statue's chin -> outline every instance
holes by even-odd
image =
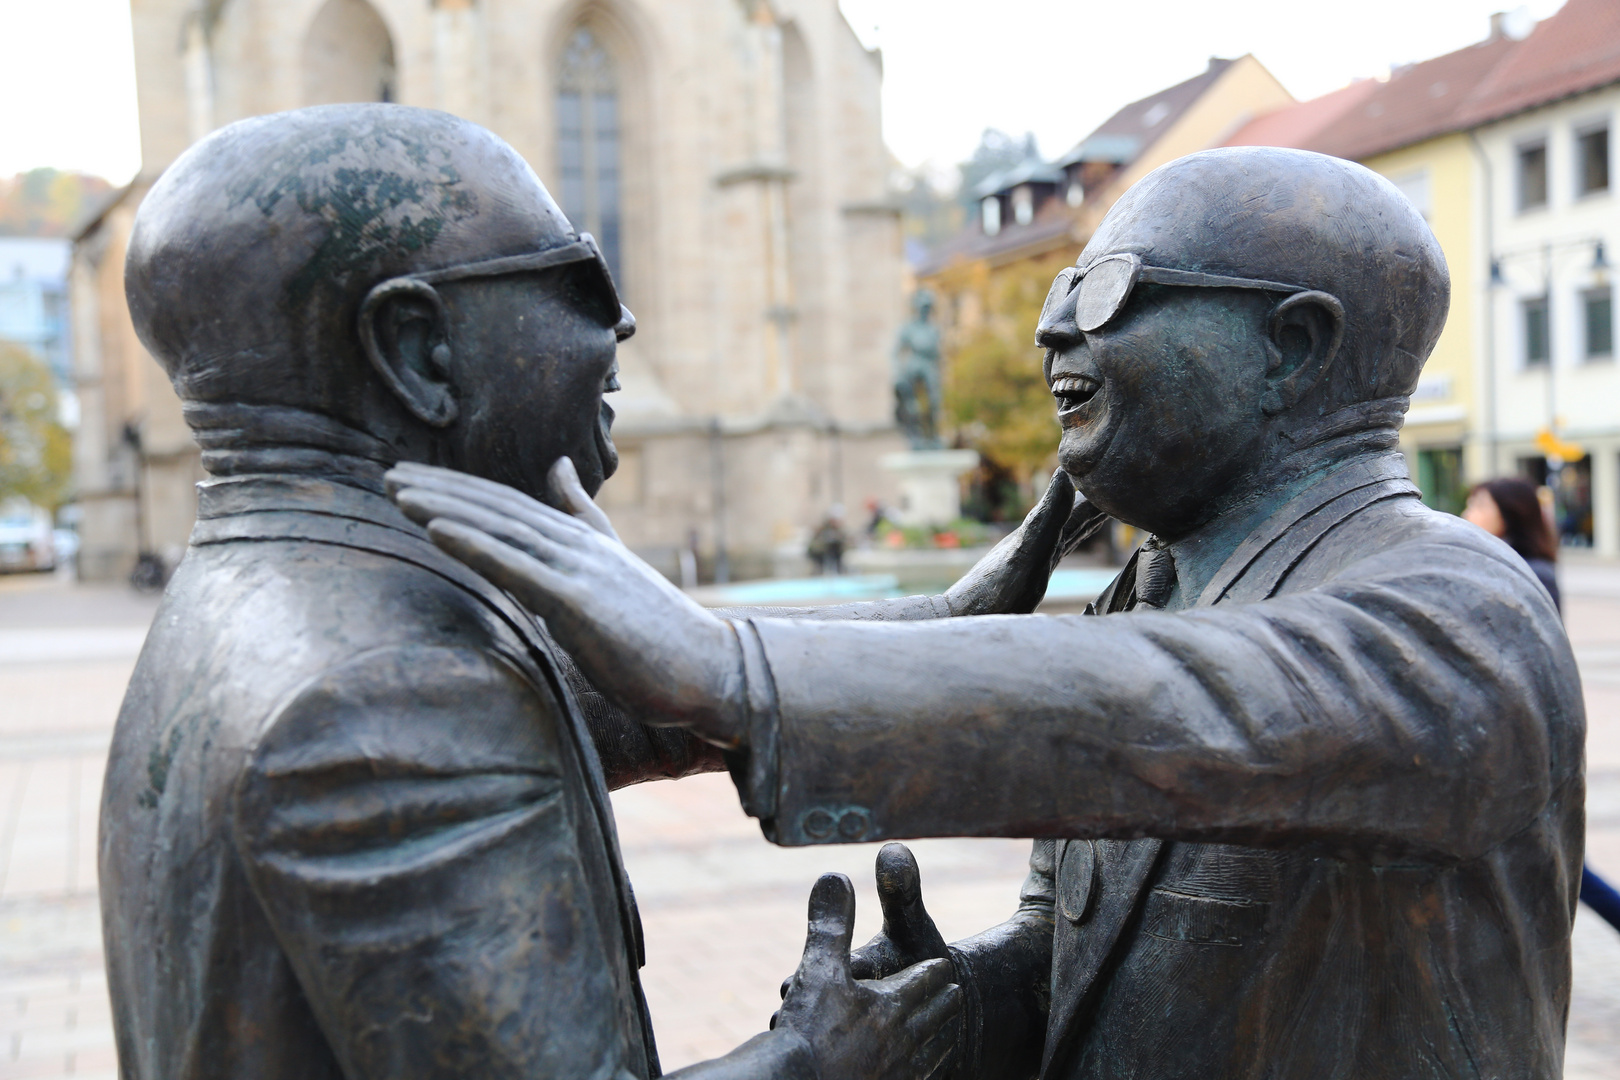
[[[601,469],[601,477],[604,482],[616,472],[619,462],[619,456],[611,435],[611,427],[616,414],[610,405],[604,400],[600,406],[598,420],[594,433],[594,442]],[[596,493],[592,491],[593,498]]]

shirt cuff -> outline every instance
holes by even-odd
[[[774,839],[779,777],[778,745],[779,713],[776,689],[762,643],[752,619],[726,619],[739,643],[741,690],[739,695],[747,744],[737,750],[726,752],[726,760],[745,812],[758,819],[767,838]]]

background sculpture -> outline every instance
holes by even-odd
[[[894,351],[895,418],[914,450],[933,450],[941,447],[940,431],[942,407],[940,334],[932,320],[934,297],[928,289],[919,289],[912,297],[913,318],[899,330]]]

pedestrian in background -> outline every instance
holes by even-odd
[[[1541,503],[1536,487],[1526,480],[1515,478],[1501,478],[1476,485],[1470,492],[1463,517],[1508,543],[1529,565],[1561,611],[1561,597],[1556,577],[1557,539]]]
[[[846,544],[846,538],[842,527],[843,509],[841,505],[834,505],[813,535],[806,553],[815,566],[817,574],[830,576],[843,574],[843,557]]]
[[[1463,517],[1503,540],[1523,558],[1546,589],[1561,613],[1561,597],[1556,577],[1557,539],[1535,486],[1522,478],[1501,478],[1476,485],[1470,492]],[[1620,931],[1620,894],[1587,866],[1583,866],[1580,900]]]

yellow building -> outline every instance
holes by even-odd
[[[1460,512],[1468,478],[1483,478],[1491,472],[1483,439],[1471,436],[1469,420],[1477,402],[1475,363],[1480,285],[1475,230],[1474,156],[1466,134],[1454,133],[1365,159],[1361,162],[1390,179],[1407,194],[1423,213],[1446,255],[1451,276],[1450,314],[1421,377],[1403,428],[1403,448],[1414,464],[1413,475],[1434,507]]]
[[[1308,149],[1358,161],[1390,179],[1425,216],[1446,256],[1451,275],[1450,316],[1414,394],[1402,433],[1402,446],[1429,505],[1454,512],[1461,510],[1468,482],[1492,476],[1488,440],[1480,418],[1482,392],[1477,380],[1485,260],[1479,245],[1479,162],[1469,134],[1458,125],[1470,96],[1517,43],[1495,31],[1489,39],[1450,54],[1395,70],[1386,80],[1361,80],[1343,89],[1254,120],[1229,138],[1229,145],[1276,145]]]

